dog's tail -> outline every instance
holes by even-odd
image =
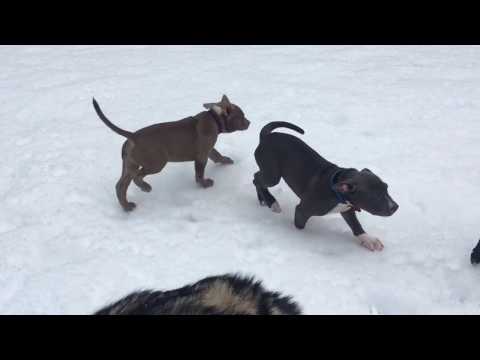
[[[260,133],[260,142],[269,134],[275,129],[281,127],[288,128],[297,132],[301,134],[304,134],[304,130],[297,126],[293,124],[286,122],[279,121],[275,122],[271,122],[263,127]]]
[[[102,121],[112,130],[118,134],[127,138],[128,139],[133,141],[133,133],[130,132],[122,129],[113,124],[103,113],[94,97],[93,99],[93,106],[97,114]]]

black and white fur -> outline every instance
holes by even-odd
[[[227,274],[218,276],[207,277],[195,283],[175,290],[163,291],[154,290],[136,291],[113,303],[97,311],[93,315],[301,315],[301,310],[298,304],[289,296],[285,296],[278,292],[272,292],[265,289],[260,281],[256,281],[253,277],[245,277],[238,275]]]

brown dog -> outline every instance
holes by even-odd
[[[122,129],[110,122],[102,112],[97,102],[93,98],[93,105],[99,118],[111,129],[118,134],[128,138],[122,147],[122,155],[123,163],[122,174],[116,185],[116,193],[121,206],[127,211],[133,210],[137,204],[127,201],[126,195],[128,187],[132,180],[142,190],[148,192],[153,188],[143,180],[145,176],[160,172],[168,162],[175,162],[194,161],[196,182],[206,189],[213,185],[213,180],[204,177],[204,170],[209,158],[215,163],[228,164],[234,163],[230,158],[221,155],[214,147],[220,133],[229,133],[240,130],[246,130],[250,123],[245,117],[243,111],[236,105],[231,103],[225,94],[219,103],[209,103],[202,105],[209,111],[204,111],[194,116],[171,122],[155,124],[141,129],[133,133]]]

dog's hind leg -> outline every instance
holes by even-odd
[[[277,160],[274,153],[264,148],[261,144],[255,151],[254,155],[258,166],[260,170],[254,174],[253,184],[255,185],[258,199],[261,205],[265,204],[273,211],[277,213],[281,213],[281,209],[277,201],[269,191],[268,188],[276,185],[280,182],[281,176],[281,171]]]
[[[152,190],[152,186],[143,180],[145,176],[155,174],[159,172],[163,169],[167,162],[167,161],[162,162],[160,161],[154,166],[142,166],[138,173],[137,174],[133,179],[134,182],[142,191],[149,192]]]
[[[257,197],[259,202],[261,206],[265,206],[266,204],[265,197],[263,193],[263,190],[259,189],[260,188],[256,186]],[[255,182],[254,183],[255,185]]]
[[[138,175],[133,179],[134,183],[143,191],[146,192],[150,192],[152,189],[151,185],[146,182],[143,180],[145,176],[149,175],[151,173],[147,173],[144,168],[141,168],[139,171]]]
[[[117,197],[121,205],[125,211],[130,211],[134,209],[136,205],[135,203],[127,201],[127,195],[126,197],[128,187],[133,179],[137,174],[139,170],[139,166],[128,161],[128,159],[124,158],[122,170],[122,174],[116,185],[116,191]]]
[[[264,171],[258,171],[254,176],[253,184],[255,185],[258,199],[261,205],[266,204],[273,212],[280,213],[281,209],[278,203],[271,193],[269,192],[268,187],[274,186],[278,184],[280,180],[280,175],[267,174],[267,176]]]

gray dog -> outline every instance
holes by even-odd
[[[388,193],[386,183],[368,169],[359,171],[353,168],[345,168],[339,167],[323,158],[314,150],[298,138],[289,134],[279,133],[271,133],[275,128],[282,127],[288,128],[303,134],[303,130],[297,126],[286,122],[274,122],[267,124],[260,132],[260,142],[255,152],[255,158],[260,170],[254,174],[253,182],[256,188],[258,199],[261,205],[266,205],[275,212],[281,212],[279,204],[267,188],[277,185],[282,177],[301,200],[295,211],[295,226],[300,229],[304,228],[309,218],[313,216],[321,216],[331,213],[340,212],[342,216],[362,245],[372,251],[384,249],[380,240],[365,233],[354,212],[364,210],[374,215],[385,216],[392,216],[399,207]]]

